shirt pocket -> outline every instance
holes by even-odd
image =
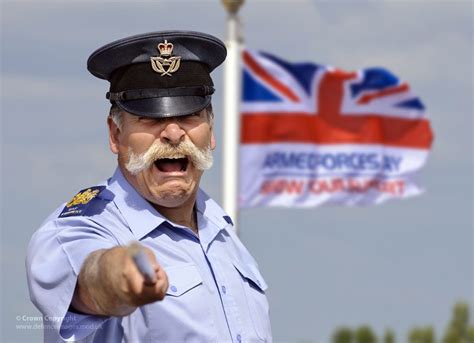
[[[163,267],[168,276],[169,286],[165,298],[161,301],[148,304],[146,316],[143,322],[147,323],[149,332],[148,336],[148,340],[137,340],[132,342],[212,342],[216,341],[212,329],[214,326],[210,305],[209,297],[197,265],[190,263],[181,263]],[[198,328],[202,329],[202,332],[196,330]]]
[[[168,277],[169,285],[166,295],[174,297],[179,297],[183,295],[194,288],[202,284],[202,278],[194,264],[182,264],[180,265],[173,266],[165,269]]]
[[[262,341],[271,341],[271,330],[269,318],[269,308],[267,299],[265,293],[265,291],[268,287],[257,267],[253,265],[247,265],[240,262],[234,261],[234,266],[244,281],[243,285],[252,322],[257,335]]]

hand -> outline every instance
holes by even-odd
[[[168,288],[168,279],[166,273],[157,261],[155,255],[151,249],[141,246],[149,262],[154,273],[150,279],[147,279],[137,267],[135,262],[128,252],[123,259],[123,269],[121,273],[121,277],[118,281],[118,293],[117,295],[127,303],[133,306],[139,306],[163,299]]]
[[[117,247],[107,250],[100,250],[92,253],[88,256],[81,269],[72,303],[73,308],[85,313],[112,316],[124,316],[133,312],[137,307],[163,299],[168,288],[168,279],[166,273],[158,263],[152,250],[144,247],[145,252],[155,273],[154,278],[147,282],[136,266],[133,260],[125,247]]]

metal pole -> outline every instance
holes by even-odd
[[[227,56],[224,68],[224,108],[223,131],[223,204],[224,209],[232,219],[236,233],[238,233],[238,188],[239,166],[240,121],[240,114],[239,107],[241,96],[241,70],[240,66],[241,52],[240,25],[237,13],[244,0],[223,0],[223,3],[228,12],[226,45],[227,49]]]

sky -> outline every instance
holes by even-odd
[[[307,209],[247,209],[240,212],[240,237],[256,259],[269,286],[268,293],[274,342],[329,342],[334,329],[341,325],[356,327],[369,323],[380,336],[386,328],[394,328],[399,342],[403,342],[409,329],[416,325],[434,325],[438,338],[442,335],[455,300],[468,300],[474,313],[473,208],[473,6],[471,1],[314,1],[307,0],[267,1],[247,0],[240,11],[245,46],[269,52],[290,61],[308,61],[354,70],[370,66],[384,66],[408,82],[426,105],[435,136],[432,152],[420,176],[420,183],[427,191],[421,196],[370,207],[350,208],[332,206]],[[187,29],[210,33],[224,40],[226,35],[226,14],[219,0],[169,1],[1,1],[1,165],[2,271],[1,276],[2,342],[41,342],[41,329],[20,329],[26,318],[36,318],[40,314],[30,302],[26,282],[24,260],[29,239],[49,213],[80,190],[108,178],[113,172],[116,162],[108,148],[106,123],[108,82],[93,77],[86,71],[86,60],[95,49],[116,39],[139,33],[169,29]],[[218,144],[214,167],[203,176],[202,187],[220,203],[221,197],[222,150]],[[217,91],[214,96],[217,142],[221,143],[223,67],[212,73]]]

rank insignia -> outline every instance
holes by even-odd
[[[106,187],[104,186],[95,186],[97,187],[92,187],[85,189],[81,191],[77,194],[66,204],[59,217],[65,217],[78,215],[82,215],[88,207],[92,200],[96,198],[99,193]]]
[[[181,56],[171,56],[173,49],[173,44],[165,40],[164,43],[158,44],[157,48],[160,52],[160,56],[154,57],[150,57],[152,67],[155,72],[160,73],[161,76],[167,75],[172,76],[171,74],[175,72],[179,69],[180,65]]]

